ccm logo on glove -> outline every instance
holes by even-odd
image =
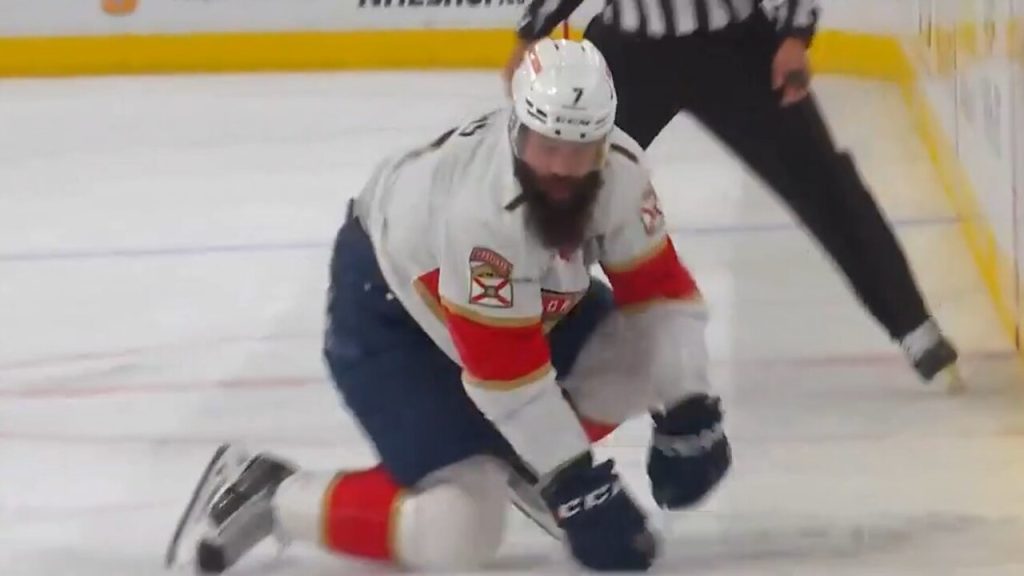
[[[557,512],[559,519],[564,520],[572,517],[580,512],[594,508],[600,505],[623,490],[621,480],[617,479],[600,487],[581,497],[572,499],[558,506]]]

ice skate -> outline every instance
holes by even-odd
[[[168,567],[176,563],[181,547],[187,544],[195,546],[195,558],[197,573],[221,573],[235,563],[247,552],[275,532],[275,522],[270,500],[277,486],[295,471],[292,466],[265,454],[251,456],[241,448],[226,443],[218,448],[200,479],[175,531],[167,550],[166,563]]]
[[[928,320],[901,340],[900,344],[915,370],[923,381],[930,383],[937,382],[944,384],[950,393],[959,393],[964,391],[966,386],[958,366],[958,353],[949,340],[942,334],[933,320]]]

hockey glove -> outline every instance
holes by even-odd
[[[688,398],[665,413],[653,415],[655,425],[647,469],[654,499],[661,508],[672,510],[694,506],[716,487],[731,466],[731,448],[722,426],[722,415],[719,398],[700,394]]]
[[[645,515],[628,495],[613,468],[614,464],[610,459],[595,468],[589,454],[575,462],[556,476],[542,491],[542,495],[565,534],[566,541],[574,557],[583,565],[593,570],[606,571],[637,571],[649,569],[656,555],[656,543],[654,535],[647,528]]]

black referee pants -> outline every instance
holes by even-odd
[[[630,38],[601,22],[599,14],[589,25],[584,35],[602,51],[614,76],[619,99],[616,124],[646,148],[679,111],[686,110],[729,147],[773,189],[820,242],[845,275],[862,302],[897,341],[928,319],[928,312],[897,239],[858,174],[850,155],[837,150],[813,96],[784,109],[779,104],[781,96],[771,86],[772,62],[780,40],[770,22],[758,12],[750,19],[720,31],[656,40]]]

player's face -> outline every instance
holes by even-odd
[[[603,147],[603,142],[577,143],[554,139],[526,129],[521,147],[520,156],[533,173],[538,185],[553,203],[569,202],[581,183],[597,170]]]
[[[602,143],[579,144],[553,140],[526,130],[519,143],[519,154],[515,161],[516,177],[522,187],[528,223],[546,246],[557,249],[575,249],[583,241],[602,182],[599,164],[603,147]]]

